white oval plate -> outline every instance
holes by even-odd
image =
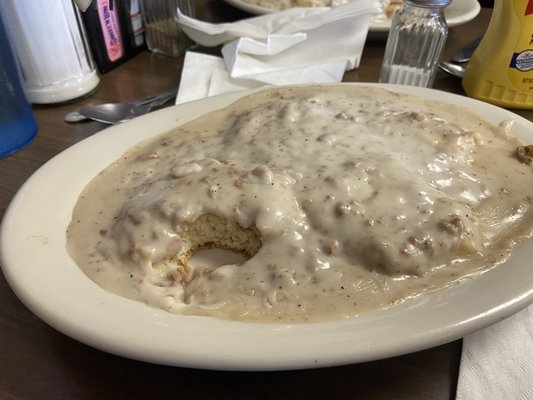
[[[463,24],[473,19],[479,14],[481,7],[477,0],[453,0],[451,4],[446,8],[446,19],[449,27],[451,27]],[[262,15],[275,12],[274,10],[247,3],[241,0],[223,0],[227,3],[239,9],[255,15]],[[369,30],[370,33],[383,33],[389,31],[391,24],[391,20],[384,16],[376,16],[371,19]]]
[[[40,318],[68,336],[105,351],[130,358],[156,363],[187,367],[234,370],[275,370],[331,366],[380,359],[420,350],[448,342],[500,320],[524,307],[533,300],[533,275],[530,268],[533,255],[532,239],[516,247],[509,261],[472,280],[387,309],[368,313],[356,318],[323,323],[292,325],[233,322],[206,317],[174,315],[107,292],[87,278],[68,255],[65,246],[65,232],[71,217],[71,212],[82,189],[94,176],[136,143],[164,132],[192,118],[227,105],[251,91],[219,96],[168,108],[107,129],[75,145],[58,155],[43,166],[22,186],[7,210],[0,231],[0,261],[7,280],[19,298]],[[403,86],[380,85],[396,91],[412,93],[428,98],[456,104],[476,111],[495,123],[515,119],[512,132],[527,142],[533,143],[533,123],[500,108],[464,97],[434,90]]]

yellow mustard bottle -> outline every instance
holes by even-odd
[[[495,0],[493,12],[487,31],[467,66],[462,83],[464,90],[469,97],[475,98],[507,108],[528,109],[533,109],[533,0]]]

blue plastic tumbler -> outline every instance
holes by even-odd
[[[16,60],[10,43],[5,24],[0,15],[0,157],[6,156],[20,149],[28,144],[36,136],[37,128],[30,102],[28,100],[24,91],[20,70]]]

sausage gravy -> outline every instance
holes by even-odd
[[[84,273],[106,290],[171,312],[204,315],[237,320],[298,322],[350,317],[457,283],[504,262],[515,242],[531,235],[533,220],[533,167],[518,159],[515,150],[523,145],[503,127],[495,126],[476,114],[459,107],[372,87],[349,85],[322,86],[273,88],[245,97],[226,108],[208,114],[131,149],[101,173],[85,188],[75,208],[67,234],[68,251]],[[218,266],[197,266],[181,274],[173,256],[184,246],[183,227],[208,214],[235,224],[235,230],[254,229],[261,244],[245,261]]]

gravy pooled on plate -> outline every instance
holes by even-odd
[[[373,87],[351,85],[272,88],[243,98],[227,108],[210,113],[131,149],[94,179],[79,197],[67,235],[68,251],[83,271],[106,290],[172,312],[250,321],[311,321],[349,317],[447,286],[491,268],[507,258],[515,242],[530,235],[533,222],[532,199],[533,169],[518,159],[516,149],[528,149],[504,129],[463,108]],[[221,266],[204,265],[188,266],[186,261],[198,248],[220,247],[244,253],[245,261]]]

